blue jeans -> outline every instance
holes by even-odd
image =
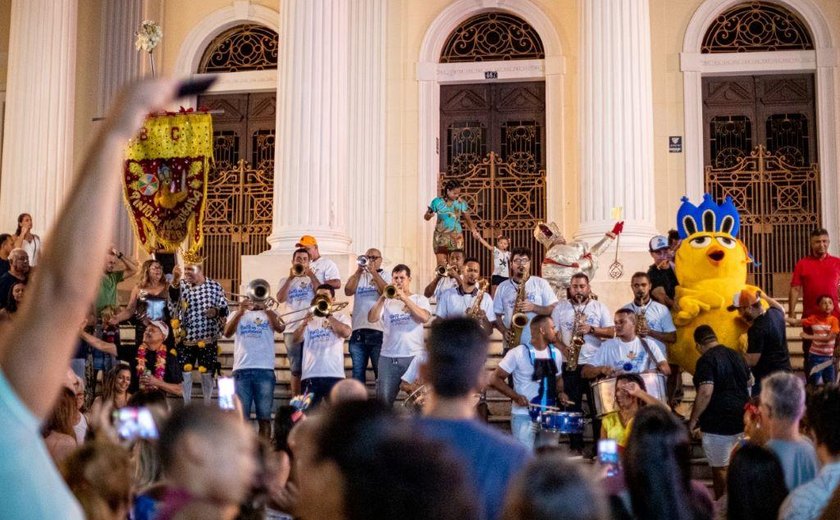
[[[531,419],[530,415],[526,414],[511,414],[511,428],[513,437],[532,451],[534,449],[536,440],[537,426]]]
[[[375,379],[378,378],[378,366],[383,337],[383,332],[371,329],[359,329],[352,332],[349,343],[349,351],[352,361],[352,377],[363,383],[366,383],[366,371],[369,359],[374,372]]]
[[[811,385],[834,384],[836,375],[834,363],[812,375],[808,375],[808,383]],[[808,354],[807,359],[808,359],[809,369],[812,368],[821,363],[831,360],[832,356],[825,356],[813,354]]]
[[[235,392],[242,405],[242,409],[245,420],[249,420],[253,402],[257,420],[271,420],[271,414],[276,381],[274,369],[241,369],[233,372],[233,376],[235,384]]]
[[[393,358],[382,356],[379,359],[379,374],[376,384],[376,397],[390,406],[392,406],[399,392],[401,378],[409,366],[414,357],[403,357]]]
[[[327,398],[334,385],[344,378],[318,377],[314,377],[312,378],[308,378],[301,381],[302,389],[304,393],[313,393],[311,408],[317,406],[323,399]]]

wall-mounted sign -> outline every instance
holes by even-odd
[[[485,79],[489,80],[492,79],[498,79],[498,71],[485,71],[484,75]]]
[[[669,153],[682,153],[682,136],[669,136]]]

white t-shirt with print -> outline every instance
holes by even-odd
[[[519,286],[510,279],[499,284],[493,299],[495,315],[503,315],[503,324],[509,328],[514,306],[516,300]],[[526,297],[528,301],[540,306],[548,306],[557,302],[558,298],[548,282],[543,278],[532,276],[527,279],[525,287]],[[529,323],[523,328],[520,342],[528,343],[531,337],[529,325],[536,313],[527,313]]]
[[[651,300],[645,307],[644,313],[649,329],[659,332],[666,333],[676,332],[676,329],[670,311],[666,306],[658,302]],[[652,349],[655,346],[667,359],[667,346],[662,342],[649,336],[645,338]],[[632,310],[636,314],[640,313],[643,308],[631,302],[621,308]]]
[[[439,302],[444,292],[455,288],[459,286],[459,282],[455,278],[449,277],[442,277],[438,282],[435,289],[433,296],[436,302]]]
[[[315,294],[311,279],[306,276],[293,277],[288,291],[283,313],[287,313],[291,311],[302,311],[291,315],[283,319],[287,322],[300,318],[304,318],[305,314],[302,310],[310,307]],[[291,333],[297,330],[302,322],[290,323],[285,329],[284,333]],[[282,287],[288,278],[284,278],[279,281],[279,286]]]
[[[404,303],[397,299],[387,299],[384,305],[381,320],[383,327],[383,341],[380,355],[391,358],[410,357],[417,355],[424,350],[424,323],[415,321],[414,317],[408,311]],[[412,294],[409,298],[413,303],[422,309],[431,312],[431,306],[428,299],[424,296],[419,294]]]
[[[649,357],[639,337],[629,342],[625,342],[618,338],[612,338],[605,340],[590,362],[584,363],[594,366],[606,366],[612,368],[619,373],[638,373],[656,369],[656,365],[666,359],[659,350],[647,342],[655,359],[649,363]]]
[[[575,315],[575,308],[569,300],[562,300],[554,309],[552,313],[552,320],[566,346],[571,344],[573,332]],[[598,328],[614,326],[612,315],[604,304],[596,300],[590,300],[583,307],[582,311],[586,317],[585,323]],[[590,364],[595,354],[602,345],[602,341],[593,334],[585,334],[584,343],[578,358],[578,365]]]
[[[419,378],[419,369],[422,364],[426,363],[427,357],[427,351],[424,350],[418,354],[413,358],[406,371],[402,376],[401,380],[409,384],[414,384]]]
[[[274,369],[275,355],[274,331],[271,327],[266,311],[260,310],[250,310],[244,312],[238,323],[234,338],[234,353],[233,370],[248,369]],[[228,316],[228,322],[232,321],[235,317],[235,313]]]
[[[352,315],[352,330],[363,329],[382,330],[382,326],[381,322],[369,322],[367,317],[370,310],[379,298],[380,294],[371,274],[366,271],[361,273],[354,296],[354,301]],[[391,274],[383,270],[379,270],[379,274],[387,284],[391,282]]]
[[[511,253],[509,250],[503,251],[494,246],[493,251],[493,264],[494,268],[493,275],[508,278],[510,277],[510,265]]]
[[[508,351],[498,366],[513,377],[514,386],[516,393],[523,395],[530,401],[539,394],[540,381],[533,381],[534,369],[534,364],[531,359],[526,345],[520,345]],[[554,352],[554,358],[558,370],[556,377],[562,377],[561,352],[555,347],[550,347]],[[523,415],[528,413],[528,408],[512,403],[512,414]],[[549,348],[542,350],[534,350],[536,359],[550,359]]]
[[[310,267],[315,273],[317,278],[321,284],[325,283],[328,280],[340,279],[340,274],[337,265],[331,260],[322,256],[320,256],[317,260],[310,262]]]
[[[307,325],[303,336],[302,359],[302,368],[301,379],[320,377],[345,378],[344,363],[344,339],[337,335],[329,325],[328,319],[315,317]],[[349,326],[352,322],[348,316],[341,314],[336,314],[332,316],[342,323]]]
[[[467,310],[470,309],[475,301],[475,295],[471,294],[464,294],[457,288],[452,288],[443,293],[437,303],[435,315],[440,318],[462,317],[466,315]],[[486,316],[489,322],[493,323],[495,319],[495,315],[493,309],[493,299],[486,291],[483,295],[480,307]]]

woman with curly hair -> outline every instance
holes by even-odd
[[[130,365],[122,363],[109,370],[105,375],[102,394],[95,399],[94,404],[105,405],[109,403],[116,409],[122,408],[126,406],[131,396],[129,389],[132,373]]]

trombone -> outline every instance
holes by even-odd
[[[348,306],[349,302],[335,302],[331,303],[325,296],[318,296],[313,301],[312,305],[305,308],[288,311],[278,316],[283,324],[287,325],[305,320],[310,313],[319,318],[325,318],[336,312],[341,310]],[[283,320],[283,317],[302,312],[306,312],[302,317],[287,321]]]
[[[254,279],[247,285],[245,294],[232,293],[228,293],[228,296],[237,301],[229,301],[229,305],[234,306],[239,306],[242,302],[238,299],[246,299],[256,303],[264,304],[266,309],[274,309],[278,308],[279,304],[274,298],[270,296],[270,285],[265,279]]]

